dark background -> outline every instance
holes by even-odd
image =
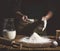
[[[1,35],[3,24],[3,19],[5,18],[12,17],[16,18],[15,14],[16,16],[15,12],[16,14],[17,9],[18,10],[22,12],[24,14],[28,15],[30,19],[31,18],[37,18],[38,19],[42,17],[42,16],[47,14],[47,12],[51,10],[52,11],[54,15],[53,16],[49,21],[48,19],[47,31],[48,35],[55,35],[56,31],[56,29],[60,29],[60,4],[59,0],[0,0],[0,33]]]

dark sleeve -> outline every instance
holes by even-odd
[[[41,24],[41,21],[35,21],[37,22],[27,24],[25,23],[20,24],[21,22],[17,25],[17,33],[19,34],[28,35],[26,36],[31,36],[34,31],[35,30],[37,26]],[[23,26],[23,24],[24,24],[24,25]]]

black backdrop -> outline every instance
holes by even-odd
[[[0,0],[0,33],[1,33],[3,25],[3,19],[9,17],[15,17],[15,12],[18,10],[22,12],[24,14],[28,15],[30,19],[31,18],[35,18],[39,19],[40,18],[47,13],[47,11],[51,10],[54,14],[52,18],[49,20],[48,19],[47,31],[48,35],[55,35],[55,33],[56,29],[60,29],[60,5],[59,7],[60,3],[59,0]]]

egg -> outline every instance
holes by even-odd
[[[60,37],[59,35],[59,39],[60,41]]]
[[[58,46],[58,42],[57,41],[53,41],[53,45],[56,46]]]

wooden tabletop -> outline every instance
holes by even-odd
[[[26,47],[22,47],[21,44],[18,46],[17,47],[9,46],[1,44],[0,45],[0,49],[6,49],[10,51],[12,50],[12,51],[16,50],[14,51],[19,50],[60,50],[60,46],[56,47],[52,47],[44,48],[32,48]],[[25,36],[21,35],[17,35],[16,39],[15,40],[17,43],[18,39],[19,39]],[[53,38],[53,36],[49,37],[52,38]],[[55,37],[54,36],[54,38],[55,38]]]

